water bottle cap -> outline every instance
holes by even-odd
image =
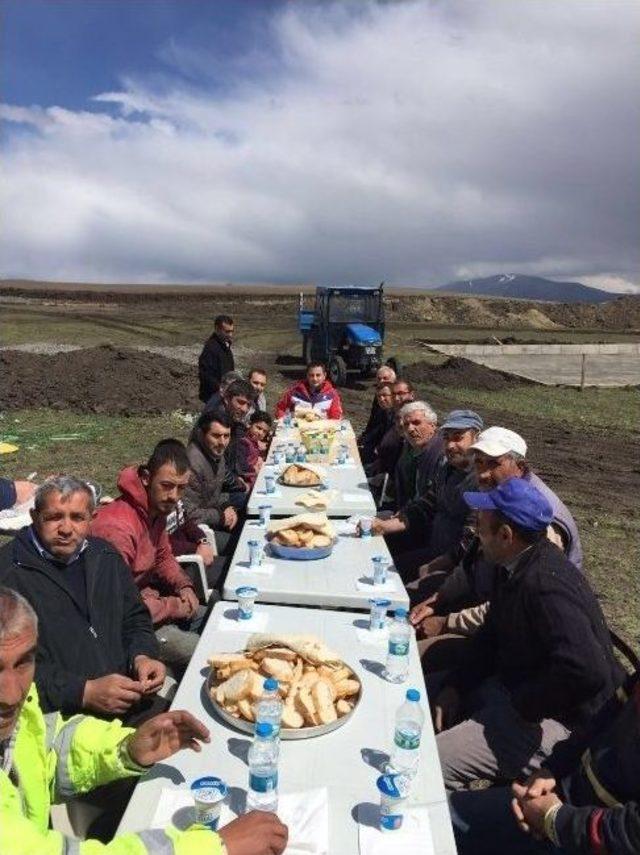
[[[262,737],[267,737],[271,736],[273,729],[272,723],[264,722],[259,722],[256,726],[256,735]]]
[[[408,701],[417,702],[420,700],[420,692],[416,689],[407,689],[406,698]]]
[[[279,687],[279,683],[276,679],[269,677],[264,682],[264,690],[270,692],[277,691]]]
[[[396,619],[402,619],[407,617],[408,613],[407,609],[403,608],[397,608],[394,614]]]

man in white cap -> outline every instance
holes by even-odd
[[[442,556],[421,569],[422,578],[410,585],[412,600],[418,603],[411,612],[410,619],[416,629],[424,666],[441,669],[459,663],[464,655],[459,642],[475,633],[483,623],[495,577],[495,565],[484,558],[477,536],[465,550]],[[582,571],[583,557],[579,534],[574,518],[561,500],[530,468],[526,460],[527,444],[519,434],[507,428],[492,426],[481,432],[471,447],[476,478],[480,490],[489,491],[512,478],[522,478],[544,495],[553,509],[553,519],[547,530],[547,538],[555,543],[578,569]],[[429,576],[429,570],[435,564],[438,570],[455,567],[437,593],[425,599],[420,592],[422,579]]]

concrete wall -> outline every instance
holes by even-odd
[[[490,356],[524,354],[554,355],[561,354],[579,355],[584,354],[615,355],[640,355],[640,342],[634,343],[582,344],[512,344],[502,345],[424,344],[431,350],[451,356]]]

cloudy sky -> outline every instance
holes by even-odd
[[[0,240],[0,276],[107,282],[313,281],[436,285],[462,278],[508,272],[530,273],[624,290],[640,287],[640,3],[611,0],[432,0],[428,2],[274,2],[259,0],[0,0],[3,192]]]

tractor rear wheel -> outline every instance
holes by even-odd
[[[344,360],[341,356],[337,355],[329,359],[328,370],[329,378],[334,386],[345,386],[347,379],[347,368]]]

